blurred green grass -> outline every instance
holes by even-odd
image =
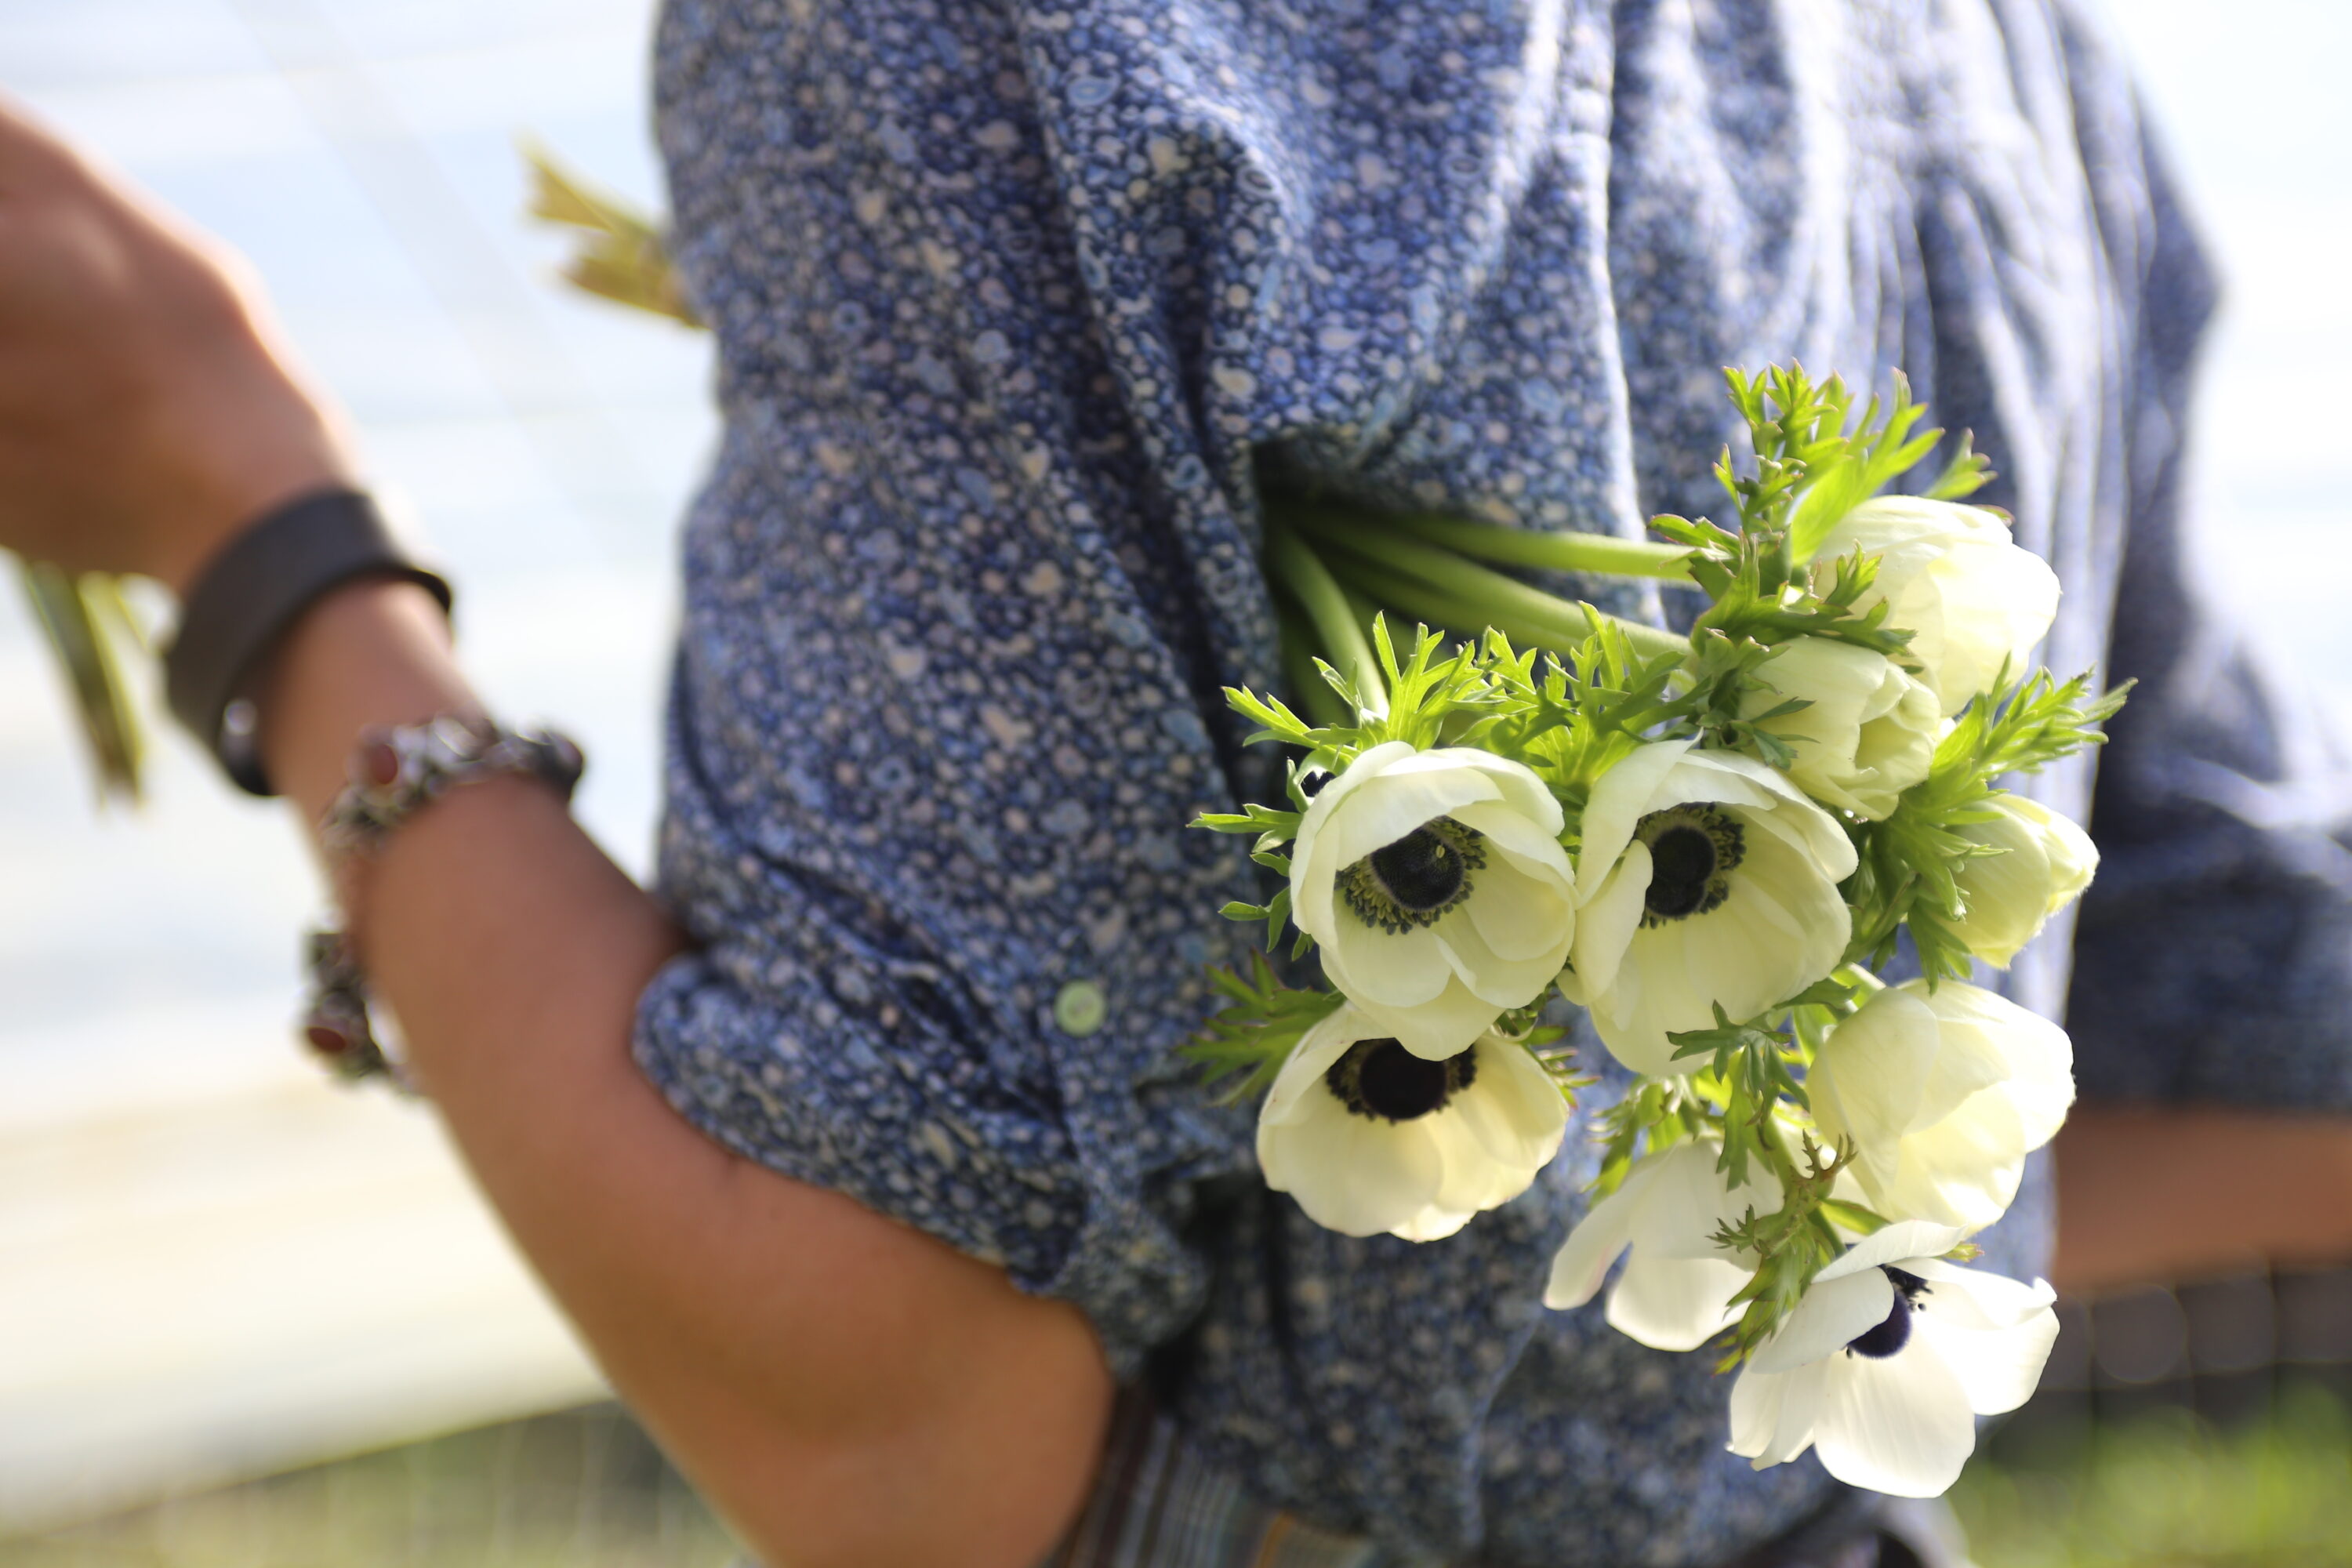
[[[2339,1396],[2317,1384],[2283,1378],[2264,1414],[2216,1426],[2180,1405],[2157,1405],[2127,1418],[2074,1424],[2042,1421],[2006,1437],[1971,1467],[1951,1496],[1980,1568],[2328,1568],[2352,1564],[2352,1414]]]
[[[738,1559],[726,1534],[639,1430],[615,1407],[601,1407],[454,1436],[203,1494],[37,1539],[0,1542],[4,1568],[719,1568]],[[2035,1410],[1981,1454],[1952,1495],[1980,1568],[2352,1568],[2352,1409],[2320,1384],[2283,1380],[2263,1414],[2216,1426],[2175,1405],[2102,1422],[2055,1420]]]
[[[0,1565],[9,1568],[723,1568],[740,1555],[710,1514],[625,1412],[608,1405],[467,1432],[188,1497],[37,1538],[0,1542]]]

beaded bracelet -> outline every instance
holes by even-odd
[[[320,837],[335,866],[347,916],[355,903],[352,886],[358,863],[375,854],[398,826],[448,790],[506,773],[539,778],[568,802],[584,769],[584,755],[569,737],[543,729],[508,730],[481,716],[445,715],[416,724],[363,731],[350,762],[350,781],[320,821]],[[397,1062],[384,1052],[371,1026],[368,989],[348,930],[316,929],[306,932],[304,956],[309,998],[299,1032],[306,1045],[337,1077],[351,1082],[382,1075],[404,1090],[413,1088]]]

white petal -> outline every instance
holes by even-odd
[[[1514,962],[1542,960],[1553,973],[1564,963],[1575,931],[1576,915],[1570,886],[1565,881],[1530,876],[1500,856],[1477,873],[1477,881],[1462,908],[1489,950],[1502,959]]]
[[[1260,1110],[1260,1123],[1282,1124],[1297,1120],[1311,1108],[1304,1100],[1308,1089],[1319,1087],[1327,1071],[1354,1042],[1378,1035],[1360,1013],[1344,1003],[1332,1013],[1307,1030],[1286,1058]],[[1328,1087],[1320,1091],[1328,1096]]]
[[[1487,773],[1499,789],[1501,801],[1512,813],[1529,821],[1545,837],[1556,841],[1566,821],[1561,806],[1539,777],[1523,763],[1474,748],[1444,748],[1432,754]]]
[[[1629,1244],[1643,1193],[1656,1176],[1655,1163],[1646,1161],[1635,1165],[1617,1190],[1595,1204],[1573,1228],[1554,1257],[1543,1301],[1548,1308],[1561,1310],[1584,1306],[1599,1290],[1612,1264]]]
[[[1778,1331],[1755,1352],[1748,1363],[1764,1373],[1780,1373],[1825,1360],[1841,1352],[1849,1342],[1883,1322],[1894,1309],[1895,1290],[1887,1277],[1876,1268],[1832,1280],[1817,1276],[1794,1310]]]
[[[1962,1386],[1972,1412],[1981,1415],[2001,1414],[2017,1408],[2033,1394],[2060,1328],[2055,1313],[2046,1307],[2023,1321],[2008,1329],[1971,1329],[1948,1323],[1940,1313],[1923,1312],[1914,1331],[1924,1336]]]
[[[1570,1107],[1556,1080],[1524,1047],[1487,1035],[1472,1047],[1476,1053],[1475,1080],[1448,1110],[1457,1110],[1491,1157],[1507,1165],[1538,1169],[1556,1155],[1566,1128]]]
[[[1915,1259],[1907,1269],[1929,1283],[1928,1303],[1938,1321],[1967,1329],[2011,1329],[2050,1308],[2056,1295],[2047,1282],[2037,1280],[2031,1285],[1979,1270],[1965,1268],[1941,1258]]]
[[[1853,1244],[1843,1256],[1824,1267],[1815,1277],[1817,1281],[1842,1278],[1890,1263],[1917,1274],[1912,1260],[1936,1258],[1956,1247],[1967,1233],[1961,1227],[1942,1226],[1922,1221],[1903,1221],[1889,1225]]]
[[[1558,830],[1545,828],[1542,821],[1517,810],[1510,801],[1496,800],[1466,804],[1449,814],[1456,821],[1485,835],[1491,845],[1524,865],[1531,872],[1551,875],[1572,889],[1574,869],[1558,838]]]
[[[1355,986],[1353,973],[1336,973],[1327,954],[1324,969],[1335,986],[1349,993],[1366,1020],[1372,1026],[1371,1036],[1393,1037],[1416,1055],[1433,1060],[1448,1059],[1468,1047],[1492,1026],[1500,1011],[1496,1004],[1484,1001],[1454,978],[1434,998],[1409,1006],[1392,1006],[1362,995]]]
[[[1328,853],[1337,868],[1343,868],[1399,840],[1437,817],[1447,816],[1456,808],[1499,796],[1499,788],[1485,772],[1455,766],[1435,768],[1415,765],[1428,761],[1425,753],[1408,758],[1365,784],[1325,826]]]
[[[1320,957],[1328,978],[1353,999],[1396,1007],[1412,1007],[1433,999],[1453,980],[1453,969],[1433,928],[1419,927],[1399,933],[1369,927],[1350,910],[1341,910],[1327,937],[1321,940]]]
[[[1717,1168],[1720,1147],[1713,1142],[1687,1141],[1657,1156],[1658,1177],[1649,1189],[1639,1227],[1643,1250],[1665,1258],[1714,1258],[1722,1257],[1711,1237],[1727,1222],[1739,1220],[1749,1207],[1765,1214],[1781,1206],[1778,1181],[1758,1163],[1751,1163],[1748,1180],[1737,1190],[1727,1190],[1723,1174]]]
[[[1695,752],[1685,761],[1693,769],[1703,767],[1717,773],[1718,786],[1729,782],[1723,775],[1744,782],[1754,793],[1750,795],[1719,787],[1715,794],[1696,798],[1717,798],[1763,815],[1769,807],[1769,830],[1798,845],[1832,883],[1851,875],[1858,862],[1851,838],[1836,820],[1811,801],[1780,771],[1735,752]]]
[[[1975,987],[1947,983],[1927,1000],[1937,1013],[1947,1042],[1984,1049],[1998,1057],[2003,1089],[2019,1113],[2029,1150],[2042,1146],[2056,1131],[2074,1098],[2071,1039],[2060,1026],[1993,993]]]
[[[1455,1234],[1475,1216],[1475,1211],[1431,1205],[1393,1226],[1388,1232],[1402,1239],[1418,1243],[1442,1240]]]
[[[1829,1364],[1827,1384],[1814,1432],[1816,1452],[1829,1473],[1846,1483],[1895,1496],[1936,1498],[1957,1479],[1974,1447],[1975,1427],[1966,1392],[1929,1343],[1916,1336],[1901,1353],[1880,1359],[1841,1355]]]
[[[1538,1165],[1529,1162],[1498,1159],[1483,1142],[1458,1103],[1420,1120],[1439,1150],[1444,1173],[1431,1201],[1433,1207],[1466,1217],[1517,1197],[1529,1185]]]
[[[1499,1009],[1527,1005],[1540,995],[1559,972],[1567,952],[1569,931],[1558,932],[1556,945],[1524,958],[1510,958],[1497,952],[1487,942],[1467,903],[1446,913],[1430,931],[1455,979]]]
[[[1400,1124],[1352,1114],[1332,1096],[1325,1103],[1288,1124],[1260,1124],[1258,1144],[1260,1163],[1269,1188],[1289,1193],[1312,1220],[1330,1230],[1359,1237],[1391,1231],[1423,1215],[1444,1177],[1442,1157],[1426,1130],[1411,1121]]]
[[[1572,948],[1578,983],[1587,998],[1598,997],[1612,988],[1644,912],[1644,900],[1654,870],[1649,847],[1636,843],[1626,846],[1620,865],[1580,910],[1578,931]]]
[[[1293,917],[1298,927],[1320,942],[1328,942],[1332,924],[1336,875],[1345,865],[1332,856],[1325,830],[1340,805],[1388,767],[1414,752],[1409,742],[1391,742],[1370,749],[1328,781],[1308,804],[1291,847]]]
[[[1759,1373],[1751,1363],[1739,1373],[1730,1396],[1731,1452],[1751,1459],[1753,1468],[1759,1469],[1792,1460],[1812,1443],[1817,1415],[1827,1380],[1827,1368],[1818,1363],[1786,1373]]]
[[[1748,1283],[1750,1270],[1723,1258],[1686,1258],[1656,1256],[1636,1241],[1633,1255],[1610,1292],[1605,1321],[1629,1337],[1654,1349],[1680,1352],[1696,1349],[1731,1322],[1730,1299]]]
[[[1893,1212],[1973,1230],[1990,1226],[2006,1212],[2021,1183],[2027,1147],[2014,1108],[2002,1096],[1985,1094],[1975,1097],[1954,1114],[1902,1140],[1891,1175],[1877,1182],[1879,1205]]]
[[[1822,1135],[1831,1142],[1850,1134],[1868,1155],[1893,1154],[1893,1143],[1914,1126],[1928,1077],[1938,1058],[1938,1022],[1926,1002],[1900,989],[1891,988],[1874,994],[1856,1013],[1840,1024],[1821,1050],[1806,1081]]]
[[[1657,808],[1651,801],[1656,788],[1695,743],[1692,740],[1645,743],[1610,767],[1593,784],[1580,825],[1581,845],[1576,864],[1580,900],[1589,904],[1631,840],[1640,817]]]

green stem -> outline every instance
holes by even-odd
[[[1570,637],[1555,625],[1527,622],[1507,613],[1494,614],[1430,586],[1427,583],[1343,549],[1331,552],[1328,565],[1350,593],[1377,601],[1393,612],[1464,640],[1475,639],[1486,626],[1501,632],[1519,647],[1548,649],[1563,655],[1591,634],[1588,626]]]
[[[1546,635],[1529,639],[1559,650],[1580,646],[1593,631],[1591,616],[1616,623],[1640,654],[1688,653],[1687,640],[1673,633],[1565,601],[1444,549],[1385,530],[1349,526],[1328,517],[1303,511],[1296,515],[1300,524],[1321,542],[1365,558],[1475,613],[1478,621],[1517,637],[1506,620]]]
[[[1308,718],[1318,727],[1334,728],[1350,725],[1352,718],[1336,691],[1326,681],[1314,658],[1316,637],[1312,624],[1287,591],[1278,591],[1276,597],[1279,625],[1281,661],[1287,678]]]
[[[135,804],[141,800],[145,735],[113,639],[116,632],[100,615],[111,617],[120,628],[135,626],[112,580],[93,573],[77,577],[52,563],[21,563],[24,587],[64,675],[98,778],[100,802],[116,794]]]
[[[1268,560],[1276,575],[1304,608],[1327,655],[1354,686],[1363,705],[1373,716],[1385,717],[1388,709],[1386,689],[1377,658],[1353,614],[1343,590],[1315,551],[1297,533],[1286,528],[1269,528],[1266,546]]]
[[[1377,521],[1481,561],[1581,574],[1687,582],[1689,547],[1591,533],[1538,531],[1424,514],[1382,515]]]

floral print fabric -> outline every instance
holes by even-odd
[[[1250,936],[1213,912],[1260,889],[1235,844],[1182,826],[1267,786],[1218,688],[1276,683],[1269,607],[1254,557],[1260,479],[1538,527],[1637,534],[1648,512],[1713,508],[1708,464],[1733,427],[1716,367],[1791,359],[1883,384],[1895,366],[2005,470],[1989,493],[2066,586],[2048,662],[2066,671],[2103,659],[2149,679],[2118,726],[2096,820],[2106,868],[2086,902],[2075,1029],[2085,1089],[2346,1100],[2346,897],[2259,812],[2290,766],[2223,641],[2179,641],[2191,615],[2173,538],[2186,368],[2210,291],[2110,42],[2054,0],[671,0],[658,37],[660,121],[683,272],[719,339],[726,437],[685,532],[685,616],[673,692],[661,889],[703,945],[663,972],[642,1003],[637,1057],[680,1111],[732,1150],[912,1224],[1087,1310],[1122,1374],[1151,1377],[1188,1442],[1269,1504],[1412,1555],[1552,1567],[1719,1560],[1818,1508],[1832,1484],[1809,1461],[1759,1475],[1723,1450],[1725,1383],[1540,1300],[1552,1252],[1581,1209],[1578,1161],[1441,1244],[1333,1236],[1257,1181],[1247,1112],[1207,1106],[1171,1052],[1211,1007],[1202,965],[1238,958]],[[2031,1278],[2047,1242],[2047,1178],[2033,1171],[1987,1263]],[[2185,908],[2215,886],[2278,945],[2213,951]],[[2063,931],[2020,958],[2011,994],[2054,1014],[2067,984]],[[2079,814],[2088,769],[2042,781],[2037,793]],[[1621,613],[1662,606],[1584,585]]]

